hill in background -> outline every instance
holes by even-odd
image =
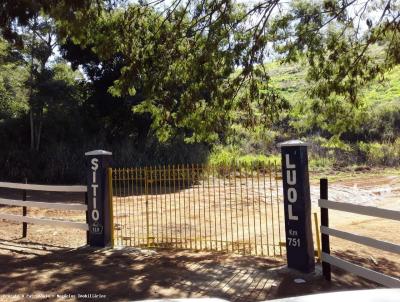
[[[251,129],[247,129],[239,125],[233,127],[226,144],[215,147],[209,161],[215,163],[228,163],[236,160],[246,165],[251,166],[272,160],[279,160],[278,151],[276,147],[277,142],[288,139],[299,138],[311,143],[311,163],[314,168],[368,165],[380,165],[391,166],[400,165],[400,65],[394,68],[381,77],[362,88],[357,106],[352,106],[339,98],[327,101],[313,99],[307,94],[312,84],[306,81],[307,69],[306,64],[297,63],[293,64],[282,64],[278,62],[271,62],[265,65],[271,77],[270,85],[278,91],[289,103],[291,108],[280,113],[279,117],[270,127],[264,128],[262,124]]]

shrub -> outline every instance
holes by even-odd
[[[242,155],[237,149],[230,147],[219,147],[214,149],[209,158],[208,163],[214,166],[225,166],[232,165],[239,166],[243,168],[248,171],[258,170],[275,164],[279,166],[281,162],[281,158],[280,155],[273,154],[268,156],[261,154],[248,154]]]
[[[368,164],[375,165],[385,165],[392,166],[400,164],[400,138],[398,138],[392,143],[382,143],[376,142],[368,143],[362,142],[358,143],[358,147],[361,152],[364,156]]]

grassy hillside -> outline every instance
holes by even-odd
[[[316,168],[337,166],[378,165],[394,166],[400,164],[400,65],[394,68],[381,77],[375,80],[361,90],[359,107],[355,108],[340,99],[334,106],[338,106],[339,110],[327,113],[331,108],[327,106],[326,112],[313,112],[312,107],[315,102],[307,94],[307,90],[310,84],[306,81],[307,69],[306,64],[281,64],[277,62],[270,62],[266,66],[271,78],[271,85],[281,93],[291,104],[292,108],[281,114],[281,119],[271,129],[263,129],[259,126],[255,129],[245,129],[238,125],[230,136],[232,136],[224,146],[217,146],[211,156],[210,161],[216,163],[240,162],[248,166],[256,166],[263,162],[280,159],[277,155],[276,143],[281,140],[293,138],[299,138],[312,142],[311,155],[311,165]]]
[[[392,71],[387,72],[383,78],[375,81],[370,85],[364,89],[362,98],[364,102],[368,105],[383,105],[387,103],[400,103],[400,66],[397,66],[391,70]]]
[[[306,94],[308,84],[306,80],[307,67],[300,64],[280,64],[277,62],[267,64],[267,68],[270,73],[272,86],[279,89],[284,97],[294,104],[298,101],[307,99],[308,98]],[[400,66],[396,66],[382,77],[378,78],[363,89],[360,98],[362,103],[366,105],[379,105],[396,102],[400,102]]]

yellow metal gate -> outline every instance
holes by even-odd
[[[275,163],[267,166],[254,169],[235,167],[219,167],[199,165],[181,165],[110,169],[114,223],[114,244],[124,246],[169,248],[235,252],[243,254],[277,256],[282,255],[283,218],[282,202],[280,194],[280,170]]]

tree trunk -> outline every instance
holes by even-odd
[[[41,138],[42,127],[43,123],[42,119],[43,113],[43,109],[40,113],[39,118],[39,124],[37,128],[36,139],[36,151],[39,151]]]
[[[33,93],[33,82],[34,60],[34,45],[36,38],[36,33],[37,19],[36,14],[34,17],[33,32],[31,44],[31,53],[30,80],[30,92],[29,103],[30,109],[29,113],[30,119],[30,139],[31,137],[30,145],[30,149],[32,152],[35,148],[35,133],[34,129],[35,123],[34,125],[33,100],[32,101]]]
[[[30,133],[31,138],[30,149],[33,150],[34,150],[35,144],[34,126],[34,122],[32,106],[31,105],[30,113],[29,111],[30,119]]]

